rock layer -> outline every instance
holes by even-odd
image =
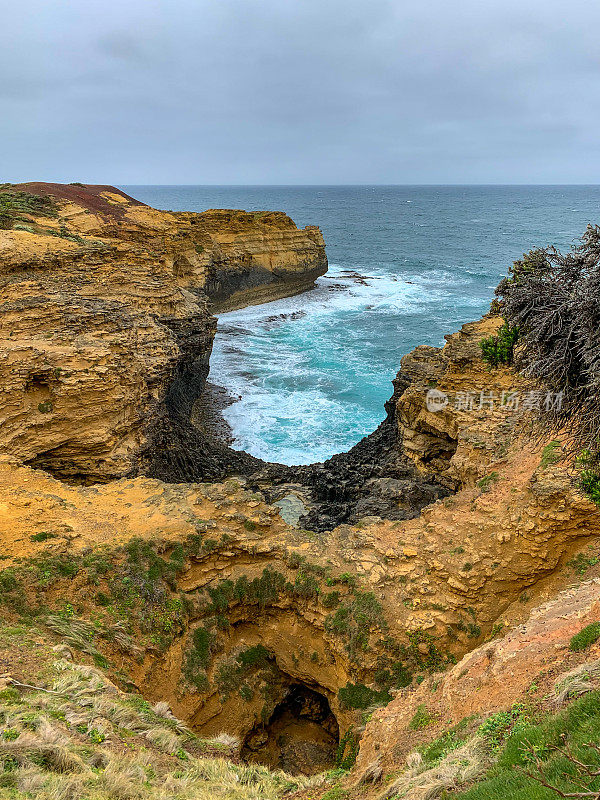
[[[91,657],[106,659],[120,679],[153,700],[166,700],[177,714],[204,735],[224,731],[241,737],[246,758],[302,770],[310,759],[322,765],[372,704],[386,704],[399,689],[403,694],[372,719],[359,756],[359,778],[377,758],[389,765],[411,745],[406,710],[428,702],[436,681],[447,724],[463,711],[500,707],[523,690],[529,666],[541,667],[577,624],[599,619],[596,582],[536,611],[527,625],[498,642],[486,643],[565,589],[580,572],[593,575],[600,543],[600,511],[577,490],[569,464],[561,460],[560,431],[548,457],[544,441],[530,437],[536,409],[497,402],[501,393],[531,389],[508,367],[489,371],[481,359],[480,340],[496,331],[502,320],[491,315],[448,337],[444,348],[418,348],[404,358],[384,424],[349,452],[308,468],[267,465],[211,442],[190,424],[194,404],[204,385],[215,323],[208,302],[223,308],[309,283],[325,262],[317,231],[297,231],[284,215],[219,212],[172,214],[151,209],[108,187],[34,185],[12,190],[15,211],[0,234],[3,295],[0,322],[3,337],[0,483],[1,603],[15,617],[33,608],[54,632],[67,620],[88,634],[68,641]],[[27,192],[56,199],[28,214]],[[247,478],[209,484],[196,482],[233,472]],[[432,389],[449,400],[432,409],[425,400]],[[427,677],[464,658],[442,681]],[[511,690],[503,679],[513,664],[519,666]],[[479,703],[476,689],[485,688],[491,703]]]
[[[107,480],[136,470],[140,458],[152,462],[153,436],[161,436],[162,446],[177,449],[177,434],[168,418],[174,416],[188,424],[192,404],[203,389],[216,323],[209,307],[230,307],[279,297],[309,288],[327,266],[322,236],[317,228],[298,229],[285,214],[211,210],[200,214],[161,212],[139,203],[113,187],[47,184],[25,184],[1,189],[12,215],[0,231],[0,276],[3,300],[0,309],[0,348],[2,352],[0,451],[73,480]],[[200,442],[200,457],[210,461],[208,443]],[[40,217],[39,198],[50,198]]]

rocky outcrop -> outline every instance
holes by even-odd
[[[202,227],[210,236],[212,248],[209,254],[202,254],[207,262],[204,289],[210,300],[212,310],[221,312],[269,301],[305,291],[313,286],[315,280],[328,270],[323,237],[318,227],[308,226],[300,231],[288,216],[280,212],[247,212],[219,210],[210,210],[200,214]]]
[[[213,307],[234,307],[308,289],[327,266],[322,237],[317,227],[299,230],[285,214],[211,211],[200,214],[161,212],[139,203],[113,187],[47,184],[25,184],[1,188],[3,219],[0,234],[0,276],[3,302],[0,308],[1,408],[0,451],[67,478],[92,481],[111,479],[151,465],[159,448],[171,454],[154,469],[163,476],[170,467],[176,480],[180,478],[172,464],[183,462],[190,438],[189,416],[206,378],[216,322],[210,312]],[[243,459],[224,449],[216,453],[199,433],[195,445],[197,469],[207,476],[243,468]]]
[[[7,553],[28,558],[29,576],[58,557],[78,566],[73,577],[64,577],[56,567],[50,591],[31,580],[36,605],[53,603],[67,592],[81,611],[106,620],[106,626],[123,624],[133,633],[137,648],[124,656],[102,648],[147,698],[166,699],[177,713],[205,736],[224,731],[241,736],[246,757],[269,765],[324,763],[335,739],[358,727],[365,707],[389,701],[392,692],[406,686],[409,699],[421,681],[526,617],[532,608],[551,599],[577,577],[569,561],[593,577],[597,562],[588,547],[600,547],[600,512],[575,488],[570,471],[554,447],[552,459],[544,455],[544,443],[530,440],[524,423],[531,412],[508,407],[456,409],[450,402],[440,418],[426,408],[425,395],[432,378],[419,351],[419,376],[400,378],[392,414],[398,434],[394,440],[398,458],[412,460],[415,470],[433,470],[426,455],[443,434],[454,442],[437,467],[454,492],[426,506],[417,517],[392,520],[371,515],[322,533],[284,522],[278,509],[250,490],[254,481],[206,485],[165,483],[147,478],[113,481],[101,486],[68,486],[40,472],[6,462],[0,471],[0,491],[4,504],[0,535]],[[500,387],[516,380],[508,368],[488,374],[482,366],[478,341],[496,322],[488,319],[463,329],[441,350],[431,352],[439,392],[467,391],[478,380]],[[402,425],[424,437],[422,449],[402,450]],[[88,572],[101,545],[109,577]],[[122,585],[138,586],[132,604],[112,595]],[[303,745],[313,725],[320,728],[318,753]],[[129,543],[142,540],[151,550]],[[411,371],[412,356],[402,366]],[[291,743],[284,751],[277,741]]]

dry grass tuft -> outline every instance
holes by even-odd
[[[219,735],[207,741],[207,743],[229,749],[236,752],[241,748],[241,740],[236,736],[221,732]]]
[[[379,755],[372,763],[368,765],[361,775],[359,783],[362,784],[374,784],[380,781],[382,777],[383,771],[381,764],[381,758]]]
[[[600,660],[583,664],[566,673],[561,674],[556,680],[554,684],[554,689],[555,695],[550,702],[555,706],[559,706],[570,700],[594,690],[598,687],[598,679],[600,679]]]
[[[309,787],[315,780],[296,778],[258,766],[242,766],[223,758],[195,757],[198,748],[209,752],[219,747],[232,753],[241,745],[236,738],[223,734],[212,740],[198,740],[163,702],[151,707],[139,697],[122,692],[97,669],[60,660],[54,664],[53,694],[37,691],[12,694],[0,701],[0,725],[5,734],[0,739],[0,798],[34,797],[38,800],[281,800],[285,794]]]
[[[407,800],[432,800],[482,775],[489,765],[482,739],[478,736],[472,738],[459,748],[446,755],[439,763],[432,767],[426,765],[419,753],[410,754],[407,759],[405,772],[379,795],[379,800],[386,800],[397,796]]]

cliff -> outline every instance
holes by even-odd
[[[69,485],[9,458],[0,467],[3,513],[0,530],[11,587],[3,599],[8,609],[48,608],[50,627],[68,596],[74,628],[94,618],[93,648],[147,699],[168,702],[175,713],[205,737],[224,731],[241,738],[243,757],[298,773],[332,764],[339,739],[351,742],[368,706],[387,703],[398,689],[419,700],[430,675],[445,669],[485,641],[524,621],[532,610],[572,584],[578,575],[570,564],[585,565],[585,577],[595,576],[597,560],[586,556],[600,541],[600,512],[574,487],[571,472],[559,458],[545,458],[544,442],[532,442],[526,426],[532,412],[507,407],[457,410],[452,402],[440,411],[427,411],[425,397],[435,379],[437,391],[456,392],[515,385],[512,370],[486,371],[478,341],[499,323],[491,316],[450,336],[445,348],[415,351],[404,359],[388,421],[396,426],[396,457],[429,474],[434,468],[451,493],[402,520],[369,516],[322,533],[285,522],[278,510],[240,479],[211,484],[169,484],[140,476],[93,486]],[[416,743],[411,729],[394,740],[376,728],[387,716],[375,715],[357,764],[363,771],[380,736],[395,744],[389,763],[399,763],[398,748]],[[406,502],[397,483],[384,484],[393,503]],[[79,650],[83,641],[68,634],[70,622],[61,635]],[[116,641],[110,632],[116,627],[124,632]]]
[[[0,190],[3,358],[0,445],[0,599],[4,620],[0,640],[10,641],[16,625],[66,657],[101,666],[121,688],[166,705],[201,737],[229,734],[228,757],[307,774],[337,765],[356,767],[334,791],[341,797],[426,797],[434,777],[425,769],[414,769],[415,753],[464,723],[468,727],[526,697],[552,689],[561,674],[584,666],[596,650],[573,656],[568,644],[580,628],[600,623],[600,510],[579,489],[565,434],[535,435],[537,388],[506,366],[490,370],[481,356],[481,340],[497,331],[503,320],[491,314],[448,336],[442,348],[418,347],[402,360],[384,423],[349,452],[307,467],[268,465],[212,442],[189,422],[192,406],[204,386],[215,323],[209,308],[258,298],[270,291],[294,291],[324,266],[322,244],[316,230],[298,231],[285,215],[221,211],[195,215],[155,211],[108,187],[35,185]],[[441,792],[484,774],[461,750]],[[29,664],[0,643],[3,668],[27,684]],[[116,737],[107,709],[99,706],[96,723]],[[484,747],[459,736],[460,747]]]
[[[206,378],[216,322],[210,310],[282,297],[308,288],[327,268],[323,239],[317,227],[299,230],[284,213],[248,213],[241,211],[210,211],[198,214],[156,211],[111,187],[31,183],[0,189],[0,278],[2,285],[0,328],[2,412],[0,451],[70,479],[105,480],[134,471],[142,457],[151,462],[154,436],[176,447],[172,418],[185,419],[184,428]]]

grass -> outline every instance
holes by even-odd
[[[543,448],[540,464],[541,469],[545,469],[552,465],[556,464],[560,459],[562,446],[560,441],[554,440]]]
[[[0,693],[0,799],[34,797],[38,800],[161,800],[167,797],[171,800],[277,800],[290,793],[310,786],[312,780],[270,771],[262,766],[236,764],[232,759],[240,744],[233,737],[221,736],[212,740],[199,739],[172,715],[166,703],[151,705],[141,697],[120,692],[96,669],[59,660],[51,668],[50,687],[55,694],[41,691],[20,692],[10,688]]]
[[[461,746],[469,739],[473,731],[469,731],[476,717],[466,717],[454,726],[446,731],[439,737],[425,746],[421,747],[419,751],[425,764],[432,765],[436,764],[447,755]]]
[[[586,649],[600,639],[600,622],[594,622],[585,627],[571,638],[569,647],[571,651],[581,651]]]
[[[477,485],[484,493],[490,491],[494,483],[495,483],[499,480],[499,476],[497,472],[494,471],[489,474],[485,476],[477,482]]]
[[[558,796],[542,786],[522,771],[531,768],[534,756],[540,759],[547,781],[565,792],[579,791],[580,787],[573,781],[575,770],[560,748],[567,744],[576,757],[588,764],[600,765],[600,754],[591,751],[585,746],[589,742],[598,742],[600,735],[600,692],[594,691],[574,701],[560,713],[543,715],[539,720],[522,720],[499,745],[498,758],[485,779],[465,791],[450,795],[455,800],[548,800]],[[600,790],[600,779],[589,783],[589,789]]]

